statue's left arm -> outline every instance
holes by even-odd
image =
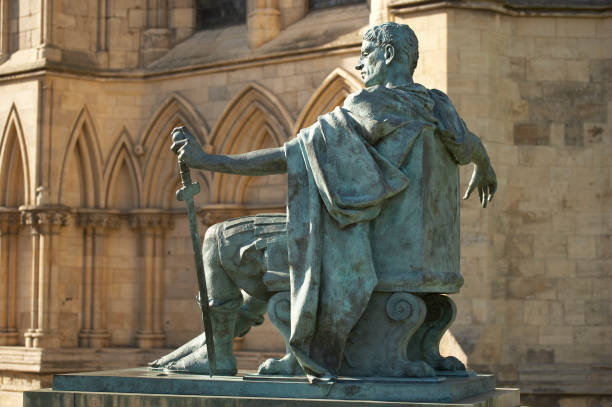
[[[477,188],[481,204],[485,209],[488,203],[492,200],[497,188],[497,179],[486,150],[480,139],[468,129],[464,122],[460,117],[446,94],[433,88],[431,94],[435,101],[434,114],[439,121],[441,126],[439,134],[446,147],[458,164],[463,165],[470,163],[474,163],[474,170],[463,199],[468,199]]]
[[[283,148],[273,148],[257,150],[243,154],[227,155],[220,155],[208,154],[204,152],[198,141],[191,135],[187,129],[183,127],[179,127],[172,130],[172,137],[173,143],[170,149],[178,156],[180,160],[186,163],[189,167],[194,168],[219,172],[253,176],[286,173],[287,169],[286,156]]]
[[[497,188],[497,181],[495,172],[492,166],[488,155],[484,146],[479,138],[468,130],[465,135],[465,142],[469,145],[471,152],[471,161],[474,165],[474,170],[463,199],[468,199],[475,188],[478,190],[479,198],[483,208],[486,208],[488,203],[492,200]]]

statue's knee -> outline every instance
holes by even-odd
[[[216,243],[218,239],[219,233],[222,229],[222,223],[218,223],[208,227],[208,228],[205,233],[204,240],[204,244],[205,244],[209,241],[216,244]]]
[[[219,237],[218,237],[222,227],[221,224],[216,224],[209,227],[206,232],[203,241],[202,250],[205,260],[212,257],[216,258],[217,256],[219,245]]]

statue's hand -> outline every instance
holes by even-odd
[[[479,199],[483,208],[486,208],[488,203],[492,200],[497,188],[497,181],[495,172],[487,159],[486,163],[481,163],[474,166],[474,171],[463,199],[468,199],[475,188],[478,188]]]
[[[203,156],[206,155],[197,139],[189,132],[185,126],[174,128],[172,132],[172,141],[171,150],[178,155],[178,159],[186,163],[190,167],[194,167],[203,161]]]

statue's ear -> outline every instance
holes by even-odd
[[[393,60],[395,56],[395,50],[393,46],[389,44],[386,44],[384,48],[384,50],[385,62],[388,66]]]

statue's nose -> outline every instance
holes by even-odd
[[[356,70],[361,70],[363,68],[363,64],[362,62],[358,62],[358,63],[355,67]]]

